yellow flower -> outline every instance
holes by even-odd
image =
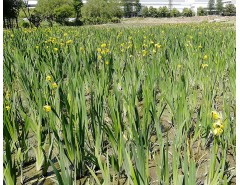
[[[155,44],[155,47],[160,48],[162,46],[159,44]]]
[[[58,52],[58,48],[53,48],[54,52],[58,53],[56,52]]]
[[[216,136],[220,136],[223,132],[223,129],[219,128],[217,128],[213,130],[213,134]]]
[[[14,36],[14,34],[11,34],[12,39]]]
[[[142,50],[142,55],[145,56],[147,55],[147,51],[146,50]]]
[[[43,107],[46,112],[50,112],[51,110],[51,106],[47,105],[43,106]]]
[[[49,75],[46,76],[46,81],[52,82],[50,81],[52,81],[52,77]]]
[[[46,81],[51,81],[52,79],[52,78],[49,74],[46,78]]]
[[[203,69],[204,68],[208,66],[208,64],[203,64],[201,65]]]
[[[36,49],[39,49],[39,46],[36,46]]]
[[[57,83],[53,82],[55,83],[52,83],[52,87],[55,88],[57,88],[58,87]]]
[[[178,65],[177,67],[180,68],[183,66],[179,64]]]
[[[74,42],[72,40],[68,40],[67,42],[66,40],[66,44],[72,44]]]
[[[200,45],[197,47],[200,49],[203,47]]]
[[[107,61],[104,63],[107,65],[110,63]]]
[[[98,59],[101,60],[102,58],[102,56],[100,55],[98,55]]]
[[[216,111],[212,111],[212,118],[215,120],[222,119],[222,115],[220,114]]]
[[[156,53],[156,51],[157,50],[153,49],[153,53]]]
[[[213,123],[213,127],[214,129],[218,128],[222,128],[223,130],[223,124],[221,120],[219,119],[218,118],[217,122]]]
[[[203,59],[206,60],[208,59],[208,56],[206,55],[204,55]]]
[[[5,107],[8,112],[10,110],[10,106],[8,105]]]
[[[101,48],[97,48],[97,50],[100,54],[101,51]]]
[[[11,98],[10,97],[10,93],[11,92],[7,91],[5,97],[7,99]]]
[[[109,49],[106,49],[105,52],[108,53],[109,53]]]
[[[84,50],[84,48],[82,47],[80,47],[80,51],[83,52]]]
[[[102,44],[101,45],[102,48],[106,47],[106,44],[104,43]]]
[[[69,34],[66,33],[64,33],[64,37],[65,37]]]

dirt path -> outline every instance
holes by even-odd
[[[234,16],[219,16],[213,15],[215,16],[203,16],[185,17],[167,18],[133,18],[123,19],[121,24],[158,24],[175,23],[192,23],[211,22],[222,22],[235,23],[236,21],[236,17]]]

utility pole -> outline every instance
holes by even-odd
[[[172,7],[172,0],[169,0],[169,10],[171,13]]]

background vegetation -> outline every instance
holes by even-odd
[[[111,22],[117,23],[121,21],[121,18],[136,17],[136,16],[147,17],[161,18],[166,17],[176,17],[183,16],[190,17],[196,15],[196,14],[200,16],[216,14],[226,16],[232,16],[236,15],[236,8],[233,4],[229,4],[224,7],[223,6],[222,0],[218,0],[216,4],[211,0],[209,1],[208,8],[199,7],[196,13],[189,9],[185,7],[181,13],[176,8],[172,8],[171,3],[167,6],[157,8],[149,7],[144,7],[142,8],[139,0],[120,0],[122,1],[114,0],[89,0],[84,5],[81,0],[39,0],[36,9],[28,9],[27,6],[28,5],[21,0],[4,0],[4,27],[13,27],[15,24],[18,28],[18,19],[28,18],[29,23],[39,28],[41,21],[43,26],[47,20],[49,26],[53,26],[55,22],[61,25],[69,25],[73,26],[87,24],[99,24]],[[31,25],[25,22],[20,24],[20,25],[24,27],[28,27]]]

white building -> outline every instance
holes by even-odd
[[[182,11],[184,7],[185,8],[190,8],[194,11],[197,12],[197,8],[201,7],[206,8],[208,7],[208,4],[209,0],[172,0],[171,2],[171,6],[172,8],[176,8],[180,11]],[[141,5],[144,7],[148,7],[153,6],[151,7],[157,8],[165,6],[169,7],[169,0],[140,0]],[[236,5],[236,0],[224,0],[222,1],[224,6],[227,4],[232,4]],[[215,0],[216,3],[217,0]]]
[[[184,7],[185,8],[190,8],[194,11],[196,12],[198,7],[208,8],[208,1],[210,0],[171,0],[171,6],[172,8],[176,8],[180,11],[182,11]],[[151,6],[157,8],[165,6],[169,7],[169,0],[140,0],[142,7],[149,7]],[[38,0],[26,0],[24,1],[28,1],[28,6],[31,7],[36,7]],[[236,6],[236,0],[224,0],[222,1],[225,7],[226,4],[235,4]],[[86,3],[87,0],[83,0],[83,3]]]

